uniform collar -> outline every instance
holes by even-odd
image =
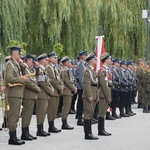
[[[41,65],[39,65],[44,71],[45,69],[45,67]]]

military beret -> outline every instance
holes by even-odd
[[[37,61],[36,57],[35,57],[31,55],[27,55],[26,54],[25,59],[30,59],[34,61]]]
[[[9,50],[14,51],[19,51],[17,52],[21,53],[21,47],[15,46],[13,46],[9,48],[11,49]]]
[[[48,59],[47,54],[45,53],[37,57],[38,61],[42,60],[43,59]]]
[[[132,61],[128,61],[127,63],[127,67],[129,65],[133,65]]]
[[[105,52],[101,55],[100,56],[100,60],[103,61],[107,59],[108,58],[110,58],[110,55],[106,52]]]
[[[113,63],[119,63],[119,59],[117,58],[113,60]]]
[[[97,57],[93,54],[95,53],[90,53],[85,59],[87,62],[94,58],[95,58]]]
[[[79,55],[80,57],[84,55],[88,56],[86,55],[88,55],[86,50],[79,53]]]
[[[57,57],[56,53],[54,52],[52,52],[47,55],[48,59],[50,57]]]
[[[126,63],[123,59],[120,63],[120,65],[126,65]]]
[[[62,58],[61,61],[63,63],[68,62],[66,61],[70,61],[71,62],[70,58],[67,56],[66,56]]]

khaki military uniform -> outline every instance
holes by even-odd
[[[41,91],[39,87],[37,85],[37,80],[35,76],[34,77],[30,77],[28,81],[25,82],[25,86],[24,95],[23,102],[22,117],[22,127],[24,128],[29,126],[31,119],[34,107],[34,103],[36,99],[37,101],[37,93],[39,93]],[[26,66],[25,73],[26,75],[29,74],[33,73],[33,68],[32,70]]]
[[[76,88],[74,84],[73,83],[71,75],[71,73],[70,73],[68,68],[67,67],[63,67],[60,72],[61,77],[64,84],[64,90],[62,94],[63,96],[63,100],[62,115],[62,120],[65,120],[67,117],[70,109],[72,98],[73,92]]]
[[[12,59],[11,59],[7,62],[6,67],[5,81],[7,86],[6,85],[6,89],[8,92],[8,100],[10,109],[9,118],[8,116],[9,131],[15,131],[17,127],[17,123],[19,119],[20,109],[24,92],[24,82],[25,82],[24,78],[21,77],[22,75],[21,69],[18,63],[16,62]],[[11,87],[8,86],[9,82],[11,85]]]
[[[111,89],[108,84],[108,70],[106,69],[109,69],[105,66],[102,66],[102,67],[98,75],[99,83],[100,87],[99,96],[99,115],[100,117],[104,117],[106,113],[109,103],[108,99],[109,101],[111,98]]]
[[[93,67],[89,66],[85,69],[83,81],[84,88],[83,89],[83,101],[84,119],[92,119],[92,118],[96,104],[96,102],[98,99],[98,80],[96,72],[95,72]],[[90,103],[89,98],[91,98],[92,96],[93,100],[92,103],[91,101]]]
[[[63,88],[63,83],[60,77],[60,75],[56,67],[57,66],[55,66],[51,64],[49,64],[46,68],[48,75],[48,76],[50,79],[50,81],[54,89],[54,94],[52,95],[50,95],[50,99],[48,101],[48,113],[47,111],[48,117],[48,121],[51,122],[49,121],[54,121],[56,117],[58,108],[60,95],[61,91]]]
[[[50,83],[49,78],[45,69],[45,66],[44,68],[41,64],[39,67],[39,71],[37,79],[38,81],[38,85],[40,88],[41,92],[38,93],[38,99],[36,101],[36,113],[37,121],[37,125],[43,124],[44,122],[45,116],[47,112],[48,100],[51,98],[48,96],[53,94],[53,88],[50,87]]]

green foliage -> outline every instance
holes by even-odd
[[[63,45],[59,43],[55,43],[57,44],[53,45],[53,50],[55,51],[58,56],[62,56],[63,50]]]
[[[106,50],[114,57],[119,57],[125,59],[130,59],[136,57],[144,57],[146,36],[145,29],[145,21],[141,17],[142,9],[146,9],[146,4],[147,0],[1,0],[0,3],[0,50],[2,50],[4,54],[8,54],[7,47],[9,41],[14,40],[21,42],[24,41],[27,43],[26,52],[34,54],[39,55],[44,52],[48,53],[52,50],[54,43],[61,43],[64,49],[61,53],[59,50],[56,50],[59,56],[68,55],[72,58],[76,58],[79,52],[85,50],[85,48],[89,52],[95,51],[96,47],[96,43],[95,38],[98,34],[98,26],[102,25],[104,30]]]

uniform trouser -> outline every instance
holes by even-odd
[[[83,102],[84,114],[84,119],[87,120],[92,119],[94,112],[95,107],[96,105],[96,101],[91,102],[87,99],[83,98]]]
[[[63,101],[62,114],[62,120],[68,119],[67,118],[70,108],[72,100],[72,96],[64,95],[63,96]]]
[[[123,92],[121,91],[119,92],[120,98],[119,108],[124,108],[126,104],[127,94],[127,92]]]
[[[83,110],[83,100],[82,96],[83,90],[78,90],[78,95],[77,108],[77,116],[82,116]]]
[[[20,108],[22,101],[22,99],[20,98],[16,98],[8,97],[8,99],[10,110],[8,120],[9,127],[9,131],[15,131],[17,127],[17,123],[19,120],[20,112]]]
[[[48,101],[48,111],[47,109],[48,122],[56,120],[55,119],[57,114],[59,102],[59,96],[51,96],[49,100]]]
[[[99,117],[100,117],[104,118],[106,114],[109,104],[109,103],[106,99],[102,98],[100,98],[99,103]]]
[[[126,99],[125,106],[128,107],[131,105],[132,93],[133,95],[132,91],[128,91],[127,94]]]
[[[58,113],[61,113],[62,112],[63,100],[63,96],[60,96],[58,109]]]
[[[120,96],[119,95],[119,91],[116,91],[112,90],[112,102],[110,104],[110,108],[111,106],[112,110],[116,110],[117,109],[115,108],[119,106]]]
[[[36,102],[36,113],[37,125],[40,125],[44,123],[45,117],[47,112],[48,100],[49,99],[40,100],[42,99],[37,99]]]
[[[33,99],[23,99],[23,103],[22,116],[22,126],[23,128],[28,127],[29,127],[31,120],[33,112],[34,106],[34,104],[35,100]]]
[[[142,92],[144,92],[143,95],[142,102],[143,106],[148,107],[150,103],[149,102],[149,98],[150,98],[149,94],[145,91]]]
[[[144,87],[140,86],[138,88],[138,103],[142,103],[143,93],[143,88]]]
[[[75,108],[75,104],[77,97],[77,93],[73,95],[72,100],[71,106],[71,110],[75,110],[74,106]]]

